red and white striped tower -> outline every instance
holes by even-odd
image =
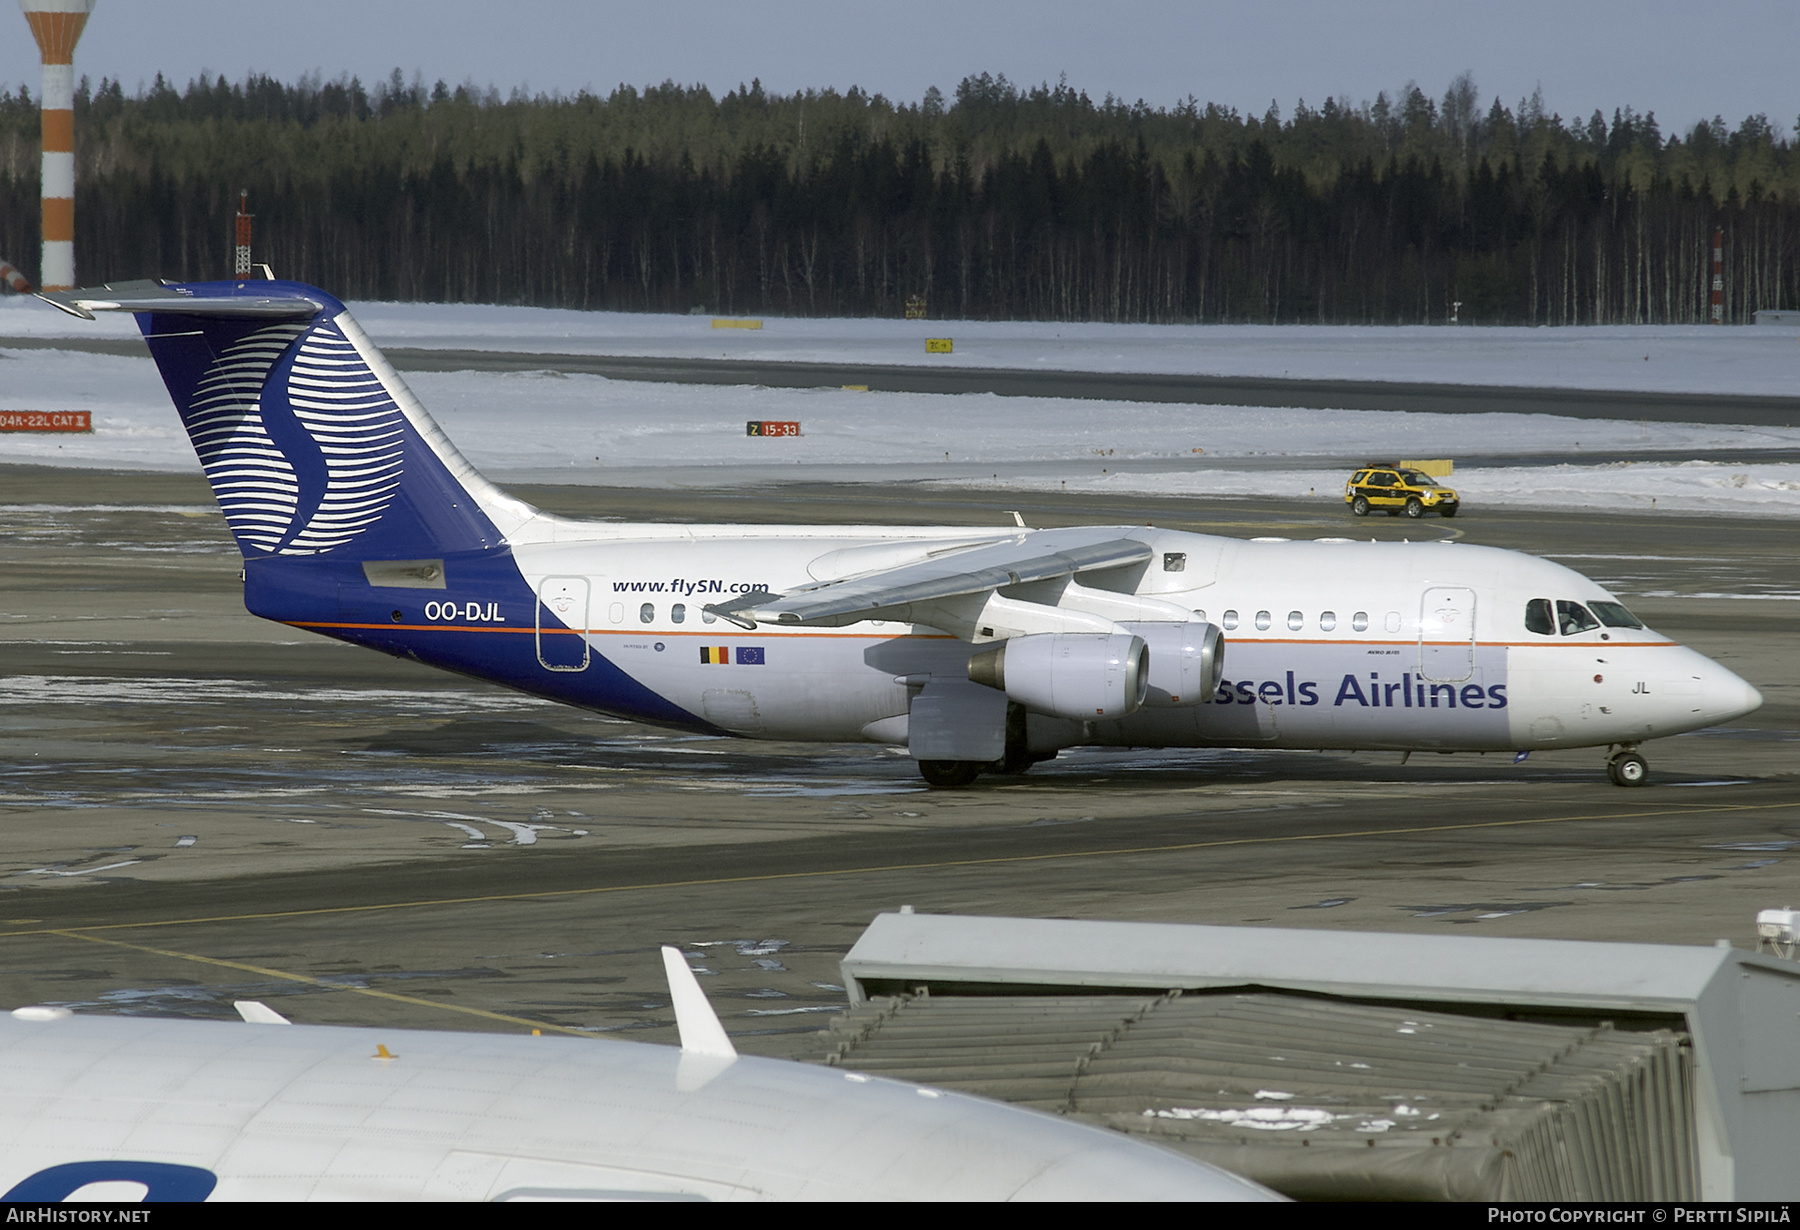
[[[73,52],[93,8],[94,0],[19,0],[41,51],[42,71],[41,116],[42,148],[41,185],[42,211],[42,258],[39,281],[42,290],[72,289],[75,285],[74,262],[74,95]]]
[[[1710,318],[1712,323],[1719,325],[1724,324],[1724,289],[1722,252],[1723,238],[1722,229],[1716,229],[1713,238]]]
[[[247,209],[247,190],[240,193],[240,207],[235,220],[235,253],[234,276],[240,279],[249,277],[252,269],[251,258],[251,236],[252,218]]]

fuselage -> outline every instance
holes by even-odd
[[[750,1057],[712,1061],[669,1048],[607,1039],[87,1016],[38,1007],[0,1016],[10,1104],[0,1132],[0,1189],[9,1201],[374,1201],[1270,1199],[1270,1193],[1233,1175],[1115,1133],[1009,1105],[822,1066]]]
[[[1141,708],[1122,719],[1088,722],[1032,716],[1034,750],[1083,744],[1488,751],[1634,743],[1730,720],[1757,707],[1761,696],[1733,672],[1651,630],[1620,624],[1530,630],[1528,604],[1618,604],[1601,586],[1566,567],[1516,552],[1462,544],[1248,540],[1131,526],[1118,531],[1152,547],[1150,564],[1082,576],[1083,585],[1179,608],[1222,629],[1227,648],[1221,684],[1206,703]],[[661,724],[783,740],[905,742],[907,710],[923,679],[964,676],[972,644],[931,625],[871,618],[835,627],[736,626],[704,609],[746,591],[783,590],[889,568],[973,544],[1006,540],[1009,531],[960,527],[633,526],[555,521],[555,529],[512,544],[510,565],[463,585],[451,560],[443,590],[369,588],[386,619],[287,621],[510,684],[561,701]]]

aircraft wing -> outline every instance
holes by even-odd
[[[1115,526],[1024,532],[1001,542],[972,547],[862,575],[803,586],[784,593],[753,592],[704,609],[738,623],[760,621],[789,624],[846,617],[880,610],[1146,562],[1153,556],[1149,544],[1122,536]]]

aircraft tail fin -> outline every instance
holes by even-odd
[[[456,449],[339,301],[316,288],[293,282],[260,281],[179,284],[143,281],[40,295],[69,313],[90,319],[97,311],[130,311],[136,318],[228,522],[246,558],[334,555],[352,560],[450,554],[500,547],[538,513],[486,481]]]

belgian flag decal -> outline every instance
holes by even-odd
[[[725,646],[700,646],[701,663],[722,665],[732,663],[734,659],[733,649]],[[766,665],[764,646],[737,646],[735,652],[735,662],[739,665]]]

